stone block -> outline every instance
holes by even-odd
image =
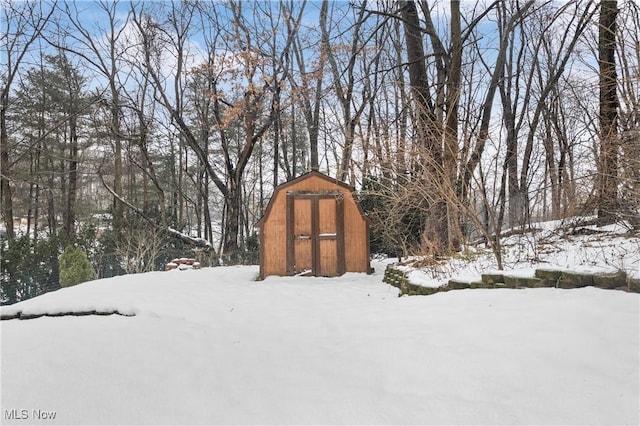
[[[541,287],[540,283],[542,279],[534,277],[523,277],[515,276],[517,277],[509,276],[505,276],[504,279],[505,285],[510,288]]]
[[[556,282],[562,277],[563,273],[564,272],[559,270],[543,269],[537,269],[535,272],[535,277],[541,279],[549,281]]]
[[[475,281],[470,283],[470,288],[475,288],[473,289],[480,288],[490,289],[495,287],[495,284],[491,283],[488,283],[484,281]]]
[[[466,289],[470,288],[470,284],[469,282],[456,279],[450,279],[447,284],[446,288],[444,289],[451,290],[462,289]]]
[[[593,275],[594,286],[605,289],[613,289],[625,286],[627,282],[627,276],[624,271],[620,270],[615,272],[607,273],[598,273]]]
[[[593,274],[587,273],[583,273],[568,271],[564,271],[561,278],[558,281],[558,287],[565,289],[577,288],[581,288],[594,285]]]
[[[481,274],[481,280],[485,283],[487,284],[504,283],[504,274],[498,273],[484,273],[486,274]]]
[[[630,278],[632,277],[628,278],[628,291],[638,293],[640,293],[640,278]]]

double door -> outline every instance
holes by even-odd
[[[286,220],[287,233],[286,237],[287,245],[287,275],[339,276],[345,272],[344,241],[344,195],[338,191],[292,191],[287,193]]]

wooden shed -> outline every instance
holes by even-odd
[[[312,171],[297,178],[276,187],[263,216],[255,225],[259,229],[260,243],[260,279],[272,275],[294,275],[299,274],[319,276],[339,276],[346,272],[370,272],[369,233],[370,221],[353,195],[353,188],[344,183],[316,171]]]

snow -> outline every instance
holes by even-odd
[[[166,229],[170,235],[188,242],[194,245],[199,248],[206,250],[211,250],[212,246],[211,242],[203,238],[190,236],[170,227]]]
[[[582,226],[572,225],[570,220],[535,223],[532,227],[534,232],[518,233],[502,239],[503,272],[498,270],[494,254],[488,248],[468,247],[458,256],[427,267],[416,267],[412,265],[416,258],[404,262],[397,268],[405,271],[413,284],[432,288],[444,286],[450,278],[468,282],[479,281],[482,273],[503,273],[510,276],[533,277],[536,269],[566,270],[583,273],[609,273],[619,271],[625,271],[629,277],[640,278],[640,238],[627,236],[627,227],[617,224],[602,226]],[[571,229],[594,231],[592,235],[572,235]],[[588,221],[589,217],[572,220]]]
[[[434,288],[440,287],[441,283],[432,275],[429,274],[429,272],[421,269],[417,269],[413,270],[408,270],[407,277],[411,283],[425,287]]]
[[[381,282],[384,265],[375,263],[376,275],[347,274],[340,278],[272,277],[257,282],[258,267],[221,267],[123,276],[80,284],[1,309],[3,314],[19,311],[32,314],[116,309],[136,316],[69,316],[1,321],[2,424],[508,424],[640,424],[640,294],[596,289],[457,290],[428,296],[398,297],[396,289]],[[38,410],[56,413],[54,419],[35,420]],[[9,420],[12,413],[22,414],[24,409],[28,420]]]

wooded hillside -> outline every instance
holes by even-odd
[[[2,303],[11,303],[59,287],[58,257],[68,244],[83,248],[99,277],[160,269],[167,260],[194,249],[205,264],[255,262],[258,254],[254,224],[261,216],[275,186],[315,169],[354,186],[372,224],[371,253],[447,255],[471,241],[485,240],[500,262],[499,233],[505,228],[526,227],[533,221],[594,214],[603,222],[624,221],[634,228],[640,201],[640,7],[633,0],[510,1],[404,1],[318,2],[283,0],[277,2],[205,1],[0,1],[2,18],[0,99],[2,220]]]

